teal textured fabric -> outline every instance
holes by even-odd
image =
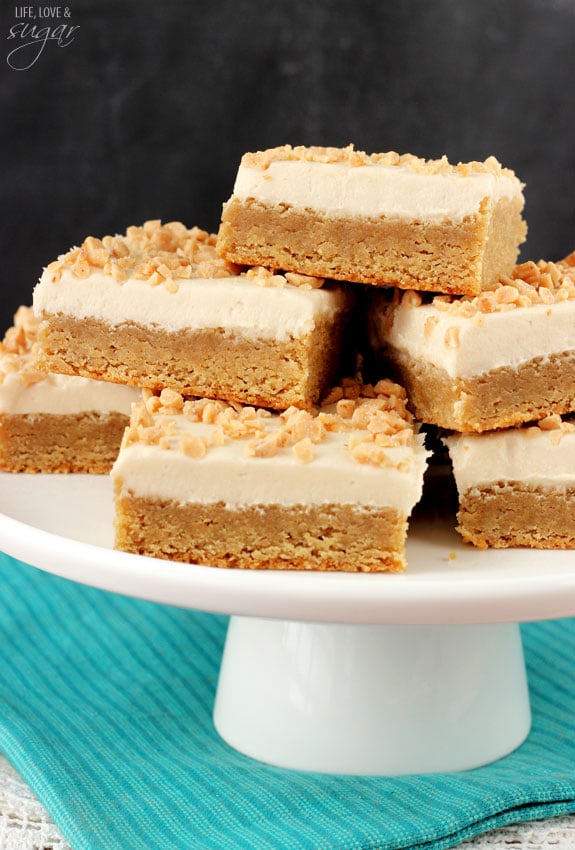
[[[210,721],[227,618],[120,597],[60,579],[0,555],[0,747],[44,804],[74,850],[170,850],[260,848],[283,850],[375,850],[379,848],[444,848],[500,825],[575,811],[575,620],[527,624],[522,627],[533,709],[533,729],[523,747],[492,765],[464,773],[393,778],[332,776],[288,771],[263,765],[233,751],[216,734]]]

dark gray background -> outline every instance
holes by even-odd
[[[359,149],[409,151],[428,158],[446,155],[455,162],[495,155],[525,181],[529,235],[521,257],[557,259],[575,248],[575,0],[316,0],[226,0],[207,3],[187,0],[71,0],[69,23],[80,27],[72,44],[62,49],[50,42],[29,70],[11,70],[5,58],[16,42],[7,38],[19,4],[2,1],[0,93],[1,213],[0,247],[2,264],[0,321],[5,328],[18,304],[30,302],[32,289],[44,265],[89,234],[103,235],[152,217],[217,230],[222,203],[230,194],[241,153],[283,143],[345,145],[352,140]]]

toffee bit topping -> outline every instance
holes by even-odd
[[[325,282],[325,278],[318,278],[298,273],[286,272],[285,277],[288,282],[292,285],[300,288],[306,290],[321,288]]]
[[[330,405],[335,403],[343,398],[343,389],[338,386],[331,389],[328,394],[324,397],[323,402],[324,405]]]
[[[458,174],[465,176],[482,173],[515,177],[513,170],[502,167],[495,157],[491,156],[484,161],[452,164],[448,160],[446,156],[435,160],[426,160],[412,154],[399,154],[393,151],[369,154],[355,149],[353,143],[344,148],[312,146],[296,146],[286,145],[256,152],[249,152],[244,154],[241,161],[242,166],[263,170],[267,170],[273,162],[284,161],[303,161],[323,163],[343,163],[355,168],[372,165],[381,165],[405,167],[417,173],[434,174]]]
[[[575,434],[575,420],[572,415],[567,418],[563,418],[557,414],[553,414],[543,418],[534,424],[522,427],[523,432],[527,438],[533,438],[544,432],[547,436],[553,445],[558,445],[566,434]]]
[[[218,414],[228,409],[228,407],[223,401],[215,401],[208,399],[195,399],[184,401],[183,408],[183,414],[192,422],[201,422],[205,421],[209,424],[215,423]]]
[[[546,432],[554,445],[558,445],[565,434],[571,434],[575,433],[575,421],[571,418],[565,419],[557,414],[553,414],[542,419],[537,423],[537,430]]]
[[[274,272],[269,269],[259,266],[248,269],[245,276],[254,283],[259,286],[266,287],[285,287],[287,282],[286,277],[280,274],[274,274]]]
[[[356,445],[351,449],[351,453],[354,459],[360,463],[364,464],[366,463],[377,466],[385,465],[388,457],[384,449],[373,442],[368,443],[362,441]]]
[[[289,284],[303,290],[311,290],[321,288],[325,282],[325,278],[318,278],[296,273],[288,272],[284,274],[277,273],[267,268],[260,266],[256,266],[247,270],[243,275],[247,279],[259,286],[267,288],[272,287],[278,287],[282,288]]]
[[[350,419],[354,413],[356,405],[353,399],[344,398],[337,402],[336,407],[337,413],[343,420]]]
[[[422,303],[422,297],[420,293],[416,291],[412,290],[405,290],[401,301],[402,308],[417,307]]]
[[[561,418],[558,414],[554,414],[546,417],[538,421],[538,427],[542,430],[546,431],[558,429],[562,428],[562,422]]]
[[[152,286],[163,286],[169,293],[177,293],[181,280],[242,277],[264,287],[284,287],[288,284],[307,290],[321,288],[325,280],[295,273],[279,274],[262,267],[254,267],[246,271],[222,258],[216,251],[217,236],[195,227],[189,229],[180,222],[163,223],[159,220],[149,220],[141,226],[129,226],[125,234],[98,238],[89,235],[80,246],[60,256],[46,267],[53,283],[59,283],[64,269],[69,269],[76,278],[87,279],[95,270],[109,275],[120,285],[130,278],[143,281]]]
[[[106,236],[101,239],[89,235],[80,246],[72,249],[50,264],[47,269],[55,283],[59,282],[63,269],[69,269],[77,278],[87,278],[93,271],[100,271],[111,276],[120,284],[130,277],[155,285],[164,284],[170,293],[178,291],[178,281],[196,278],[217,278],[235,276],[240,273],[239,267],[222,259],[216,252],[216,236],[196,227],[189,229],[180,222],[169,222],[163,225],[160,220],[149,220],[140,227],[130,226],[123,235]]]
[[[250,442],[246,447],[245,452],[246,457],[265,458],[273,457],[277,455],[282,443],[281,432],[273,432],[258,440]]]
[[[0,344],[0,358],[2,381],[7,373],[17,373],[22,386],[26,387],[49,379],[49,373],[38,368],[36,356],[37,350],[37,337],[39,321],[34,315],[31,307],[20,306],[14,315],[13,326],[9,328]]]
[[[415,432],[413,418],[408,409],[405,389],[387,378],[371,386],[348,377],[341,386],[330,392],[319,409],[310,411],[292,407],[277,415],[272,415],[269,410],[204,398],[187,399],[170,389],[154,392],[144,389],[141,403],[134,406],[125,441],[127,445],[136,442],[179,450],[188,457],[202,459],[212,447],[221,446],[230,441],[245,441],[244,456],[254,458],[271,458],[286,450],[291,450],[292,456],[301,463],[312,463],[318,446],[334,433],[346,434],[344,447],[358,463],[376,465],[394,465],[403,468],[405,457],[396,462],[389,450],[413,446]],[[207,426],[198,434],[186,433],[186,421]],[[183,426],[175,424],[183,419]]]
[[[164,411],[176,413],[182,411],[184,402],[184,399],[182,395],[168,388],[166,388],[161,391],[159,398],[161,407]]]
[[[424,335],[425,339],[429,339],[433,332],[434,327],[438,324],[438,318],[434,316],[429,316],[426,320],[424,326]]]
[[[445,332],[444,340],[446,348],[458,348],[460,344],[459,329],[457,326],[452,326],[447,328]]]
[[[506,311],[534,305],[552,305],[563,301],[575,299],[575,251],[563,260],[556,262],[541,260],[536,263],[532,261],[525,262],[516,266],[509,276],[502,276],[496,288],[482,293],[476,296],[459,296],[440,295],[433,298],[432,303],[437,310],[463,318],[474,318],[479,315]],[[421,296],[411,291],[405,291],[399,298],[401,307],[407,309],[419,306],[422,302]],[[428,319],[423,330],[427,338],[432,332],[433,328]]]
[[[33,314],[32,308],[21,305],[15,313],[13,321],[13,326],[7,330],[3,341],[0,345],[2,346],[2,351],[10,354],[23,355],[29,352],[36,340],[39,325],[39,321]]]
[[[312,461],[313,457],[313,442],[309,437],[305,437],[294,444],[293,449],[294,454],[297,460],[302,463],[308,463]]]
[[[193,458],[200,458],[205,456],[207,452],[207,442],[204,438],[187,434],[180,439],[180,449],[184,454]]]
[[[21,372],[20,379],[23,386],[27,387],[38,383],[47,379],[47,373],[37,369],[31,368],[26,368]]]
[[[308,438],[311,443],[318,444],[325,438],[326,430],[322,421],[307,411],[295,409],[291,409],[280,416],[283,423],[283,429],[287,439],[292,444]]]

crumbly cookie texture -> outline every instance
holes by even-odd
[[[164,389],[160,394],[145,392],[143,402],[135,407],[112,473],[116,498],[116,547],[127,551],[208,566],[274,570],[402,571],[405,566],[405,542],[409,514],[421,495],[427,453],[407,407],[404,389],[389,380],[366,386],[349,378],[329,394],[321,406],[313,410],[288,409],[282,413],[203,398],[185,399],[181,394]]]
[[[529,425],[476,435],[451,434],[443,439],[450,453],[459,497],[458,530],[463,539],[482,549],[489,548],[525,547],[547,549],[575,549],[575,533],[572,520],[575,501],[574,473],[575,469],[575,421],[572,416],[564,417],[554,414]]]
[[[255,265],[337,280],[426,291],[474,295],[493,286],[499,275],[511,272],[525,235],[523,185],[510,168],[504,168],[493,156],[482,162],[451,164],[446,157],[428,161],[412,155],[393,152],[370,154],[348,148],[292,147],[288,145],[242,156],[231,196],[223,207],[217,245],[220,255],[231,262]]]
[[[457,517],[458,521],[457,530],[465,542],[470,543],[480,549],[497,548],[571,549],[575,549],[575,533],[572,526],[572,518],[575,505],[575,489],[570,487],[561,492],[520,484],[501,483],[483,488],[478,488],[464,497],[461,501]]]
[[[29,307],[21,306],[16,313],[13,324],[0,344],[0,469],[12,472],[43,473],[108,473],[117,454],[124,430],[129,422],[130,405],[140,393],[132,388],[109,385],[79,377],[62,376],[37,368],[38,337],[38,323]]]
[[[164,285],[169,291],[177,292],[178,281],[194,279],[213,279],[243,276],[261,286],[284,286],[288,283],[306,289],[319,288],[325,281],[305,275],[291,274],[287,278],[260,267],[244,270],[239,266],[224,259],[217,254],[215,247],[217,237],[197,227],[189,228],[179,221],[163,223],[159,220],[148,220],[141,226],[130,226],[122,235],[108,235],[101,238],[88,236],[81,245],[73,248],[48,265],[47,270],[55,284],[59,281],[64,270],[70,270],[75,277],[85,279],[97,270],[111,276],[120,284],[130,278],[143,281],[152,286]]]
[[[345,147],[294,146],[288,144],[261,151],[244,153],[241,164],[253,168],[267,169],[273,161],[302,161],[326,163],[346,163],[352,167],[380,164],[393,166],[406,167],[417,173],[436,174],[448,174],[457,173],[464,176],[480,173],[514,176],[512,169],[504,168],[493,155],[483,161],[474,161],[465,163],[451,164],[445,155],[439,159],[425,159],[409,153],[399,154],[394,151],[370,154],[356,149],[352,143]]]
[[[405,385],[417,417],[422,421],[456,431],[485,431],[512,426],[575,410],[575,389],[571,377],[575,356],[575,345],[572,329],[575,316],[575,252],[557,262],[525,262],[515,266],[510,275],[500,277],[496,288],[475,297],[427,296],[417,292],[395,292],[374,299],[369,317],[371,342],[375,352],[393,366],[396,376]]]
[[[142,227],[129,227],[124,235],[89,238],[47,267],[33,292],[34,311],[41,319],[39,360],[45,370],[159,390],[165,386],[187,395],[206,396],[283,409],[293,404],[304,408],[314,404],[340,374],[339,354],[345,351],[348,318],[354,306],[352,289],[326,283],[325,278],[293,272],[281,274],[260,265],[240,267],[217,256],[215,246],[216,237],[196,227],[189,229],[179,222],[148,221]]]
[[[0,470],[13,473],[108,474],[115,460],[129,416],[115,412],[102,414],[93,411],[67,415],[42,414],[26,415],[0,414]]]

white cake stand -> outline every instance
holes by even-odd
[[[0,548],[12,556],[54,574],[98,588],[163,603],[232,615],[221,670],[214,713],[216,729],[231,746],[257,759],[283,767],[324,772],[381,775],[463,770],[488,763],[512,751],[526,738],[530,725],[529,699],[518,622],[575,615],[575,553],[528,550],[476,550],[461,543],[453,528],[453,517],[423,511],[412,523],[408,543],[409,572],[402,575],[335,574],[226,570],[157,560],[113,551],[113,509],[111,483],[106,476],[9,475],[0,473]]]

